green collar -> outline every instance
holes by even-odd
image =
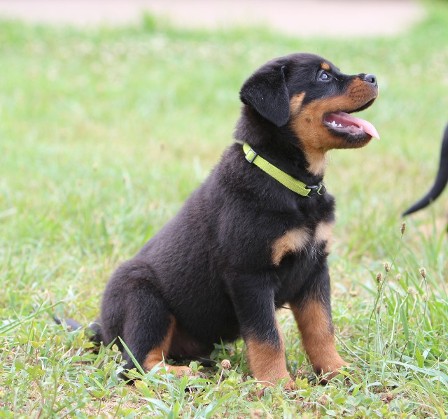
[[[309,197],[315,195],[323,195],[326,191],[325,185],[321,182],[317,185],[308,185],[296,179],[274,166],[255,152],[247,143],[243,143],[243,150],[247,161],[254,164],[266,173],[292,191],[302,196]]]

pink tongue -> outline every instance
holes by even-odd
[[[336,123],[339,123],[345,126],[355,125],[356,126],[363,129],[369,135],[374,138],[380,139],[379,134],[376,129],[371,123],[367,121],[353,116],[347,113],[343,112],[336,112],[338,113],[333,113],[328,116],[327,119],[334,119]]]

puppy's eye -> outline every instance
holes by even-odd
[[[333,76],[331,74],[324,70],[322,70],[318,73],[317,80],[320,81],[327,82],[332,80],[333,78]]]

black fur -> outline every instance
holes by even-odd
[[[431,188],[420,200],[415,203],[402,214],[403,217],[420,210],[428,206],[432,202],[438,198],[441,193],[442,193],[448,182],[448,125],[447,125],[444,132],[441,149],[439,166],[435,181]]]
[[[312,238],[318,223],[334,221],[334,198],[329,194],[307,197],[299,196],[259,169],[245,160],[240,142],[247,142],[274,165],[307,184],[317,184],[322,181],[323,173],[314,174],[308,170],[309,164],[300,139],[291,127],[290,100],[297,93],[306,92],[302,105],[344,94],[350,82],[363,75],[346,76],[330,63],[332,73],[338,76],[330,83],[320,83],[317,78],[323,58],[309,54],[296,54],[271,61],[254,73],[243,85],[239,96],[244,104],[235,134],[237,141],[225,151],[220,161],[203,184],[193,192],[177,215],[154,236],[136,256],[119,267],[110,279],[103,296],[100,319],[101,331],[96,338],[108,344],[121,336],[139,363],[143,364],[146,355],[163,341],[174,317],[177,326],[168,356],[174,358],[191,358],[209,354],[214,343],[233,340],[240,336],[246,339],[251,337],[279,348],[280,339],[275,320],[275,310],[287,303],[299,307],[309,299],[319,301],[326,311],[331,325],[330,300],[330,284],[325,243],[311,240],[300,251],[288,253],[276,267],[272,259],[272,242],[292,229],[306,228]],[[134,366],[128,354],[123,351],[127,369]]]

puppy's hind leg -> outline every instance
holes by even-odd
[[[154,288],[151,282],[152,271],[146,262],[133,260],[124,264],[115,272],[108,285],[103,299],[101,321],[107,344],[120,336],[131,353],[132,357],[119,341],[116,342],[122,351],[123,358],[127,361],[125,368],[129,370],[135,367],[132,356],[144,370],[149,370],[161,363],[169,356],[169,351],[175,326],[175,320],[169,311],[165,302],[162,297]],[[179,375],[191,373],[188,367],[176,367],[166,365],[166,369]]]

